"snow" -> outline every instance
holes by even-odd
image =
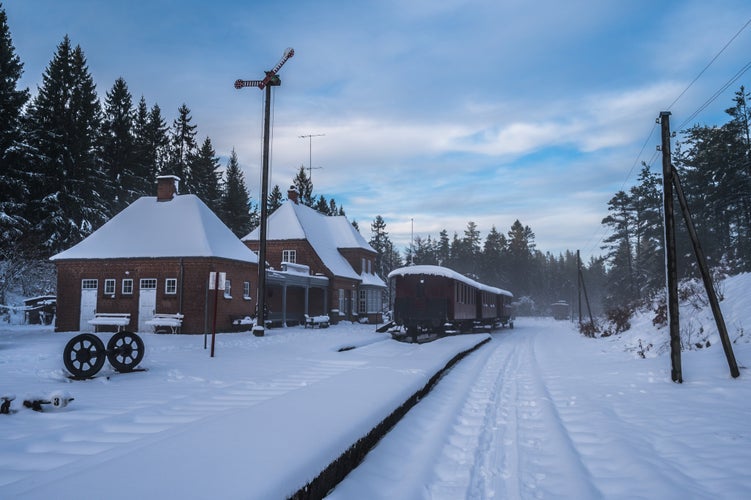
[[[637,336],[658,346],[667,332],[639,319],[624,335],[598,339],[584,338],[568,320],[517,318],[514,328],[493,333],[456,336],[421,345],[396,342],[370,325],[342,323],[323,330],[298,327],[267,330],[263,338],[244,333],[217,334],[215,358],[204,349],[204,336],[142,334],[147,349],[142,372],[115,374],[107,364],[96,380],[72,381],[65,377],[60,354],[72,333],[54,333],[50,327],[0,325],[0,392],[16,393],[15,409],[24,395],[66,391],[76,398],[67,408],[41,413],[21,408],[14,415],[0,415],[0,495],[4,498],[283,498],[293,493],[424,385],[455,355],[490,337],[490,341],[459,361],[413,409],[381,440],[360,465],[329,494],[330,499],[428,498],[439,499],[539,498],[616,499],[647,498],[746,498],[751,490],[751,434],[748,421],[751,387],[746,366],[751,350],[747,335],[735,328],[749,321],[751,274],[726,280],[722,305],[742,374],[732,379],[720,344],[683,352],[683,385],[671,382],[669,355],[653,352],[644,359],[630,345]],[[682,322],[706,321],[709,309],[702,307]]]
[[[385,287],[385,283],[377,275],[365,272],[361,274],[356,273],[345,257],[340,253],[338,249],[362,249],[375,252],[363,237],[351,224],[345,216],[326,216],[307,206],[287,200],[268,217],[267,241],[300,240],[307,240],[323,263],[335,276],[361,280],[366,285]],[[241,239],[244,241],[259,241],[260,229],[256,229]]]
[[[78,244],[52,257],[51,260],[78,259],[193,257],[216,257],[255,263],[259,262],[256,254],[245,246],[197,196],[188,194],[176,196],[169,201],[157,201],[157,197],[141,197],[118,214]]]
[[[474,287],[494,294],[498,294],[510,297],[514,297],[512,293],[505,290],[480,283],[465,276],[451,269],[445,267],[432,265],[413,265],[396,269],[390,272],[388,276],[389,279],[396,276],[417,275],[430,275],[450,278],[467,284]]]

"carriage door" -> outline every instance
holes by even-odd
[[[155,279],[141,279],[139,289],[139,305],[138,328],[138,332],[151,331],[150,327],[145,322],[152,319],[155,313],[157,280]]]
[[[82,279],[79,331],[91,329],[91,327],[87,321],[95,317],[97,302],[98,279]]]

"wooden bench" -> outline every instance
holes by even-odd
[[[95,313],[95,318],[88,320],[88,324],[94,325],[96,333],[98,326],[117,326],[118,332],[123,330],[124,327],[130,324],[130,313]]]
[[[160,327],[169,327],[172,334],[178,333],[181,326],[184,315],[179,313],[170,314],[168,313],[156,313],[152,319],[145,321],[145,324],[153,326],[155,333],[158,333]]]
[[[314,316],[310,316],[305,313],[305,322],[304,327],[306,328],[310,327],[311,328],[319,327],[320,328],[328,328],[330,319],[328,315]]]

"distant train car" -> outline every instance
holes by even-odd
[[[477,326],[492,327],[501,325],[513,327],[513,309],[509,306],[513,295],[507,291],[479,283],[445,267],[430,265],[418,265],[400,268],[391,272],[388,277],[394,285],[395,295],[393,307],[393,319],[396,324],[404,328],[409,336],[414,337],[423,332],[442,334],[449,331],[468,332]]]
[[[569,319],[570,305],[565,301],[561,300],[551,305],[551,309],[554,319],[559,320],[565,320]]]

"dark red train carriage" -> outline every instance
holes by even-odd
[[[450,331],[469,332],[478,327],[492,328],[501,325],[513,326],[513,316],[510,302],[513,296],[510,292],[482,284],[445,267],[429,265],[417,265],[397,269],[388,274],[395,288],[395,297],[393,307],[395,323],[405,329],[410,336],[414,337],[422,332],[429,332],[443,334]]]

